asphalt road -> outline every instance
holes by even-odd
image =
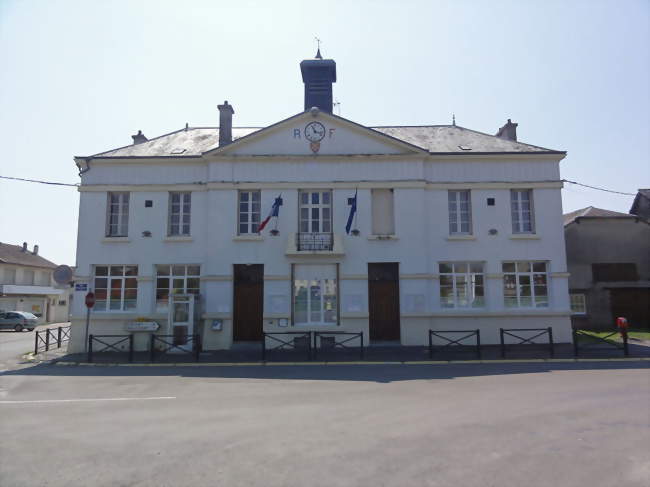
[[[337,486],[354,486],[577,487],[644,486],[650,484],[650,385],[649,362],[588,362],[568,363],[414,365],[263,366],[205,367],[102,367],[41,365],[0,374],[0,484],[10,486]]]

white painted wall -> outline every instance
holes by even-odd
[[[93,332],[116,333],[123,331],[125,323],[138,317],[149,317],[165,324],[167,316],[155,314],[155,264],[201,264],[201,314],[207,323],[216,318],[225,319],[223,332],[205,331],[203,340],[207,348],[228,348],[232,339],[232,264],[260,263],[265,265],[264,303],[265,329],[278,329],[277,318],[290,317],[291,263],[340,263],[341,329],[368,331],[367,262],[399,262],[403,344],[424,343],[422,337],[428,327],[463,327],[473,320],[486,330],[486,344],[494,339],[497,328],[507,322],[522,327],[538,327],[542,322],[554,325],[557,340],[570,341],[569,310],[560,189],[539,184],[559,179],[558,161],[532,159],[520,154],[517,159],[471,161],[464,155],[456,161],[432,161],[421,155],[389,155],[404,152],[404,148],[370,138],[355,130],[337,130],[338,145],[328,145],[330,151],[342,154],[383,152],[381,157],[367,159],[353,156],[337,159],[309,155],[303,159],[255,158],[251,154],[305,154],[303,138],[301,153],[291,130],[282,130],[238,148],[239,157],[208,155],[201,164],[184,161],[110,164],[91,163],[91,170],[82,176],[76,282],[91,282],[94,264],[137,264],[139,268],[138,310],[128,313],[94,313]],[[333,189],[333,226],[344,246],[343,256],[287,256],[287,238],[298,230],[298,190],[305,186]],[[507,260],[548,260],[550,305],[549,309],[524,310],[504,309],[500,263]],[[481,310],[449,310],[440,308],[438,268],[439,261],[485,261],[487,305]],[[281,192],[283,200],[278,227],[280,235],[272,238],[266,230],[259,240],[237,239],[237,191],[238,187],[261,188],[262,219],[269,210],[274,199]],[[168,192],[186,183],[198,183],[192,193],[192,226],[190,239],[167,239]],[[447,188],[471,188],[473,240],[448,239]],[[395,239],[388,240],[371,239],[371,187],[394,187]],[[536,233],[532,239],[511,238],[510,189],[533,187]],[[112,188],[131,191],[128,238],[105,238],[107,193]],[[347,198],[353,196],[355,186],[359,186],[356,228],[362,232],[358,237],[343,234],[348,213]],[[84,317],[83,292],[77,292],[74,299],[73,326],[82,330]],[[73,332],[73,349],[83,349],[79,332]],[[486,206],[487,197],[496,198],[496,206]],[[153,208],[144,208],[144,200],[153,200]],[[142,231],[151,231],[152,237],[142,237]],[[497,229],[497,235],[489,235],[489,229]],[[108,185],[93,189],[91,185]]]

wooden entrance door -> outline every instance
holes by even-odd
[[[234,264],[234,318],[233,341],[261,341],[262,337],[263,323],[263,278],[264,266],[261,264],[254,264],[246,265]]]
[[[368,263],[369,304],[369,324],[370,340],[377,341],[394,341],[400,339],[399,285],[399,263]]]

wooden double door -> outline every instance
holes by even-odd
[[[263,329],[263,282],[264,268],[263,264],[234,264],[234,271],[233,341],[261,341]]]
[[[399,263],[368,263],[369,314],[369,332],[371,341],[400,341],[399,283]]]

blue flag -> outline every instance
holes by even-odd
[[[354,216],[357,210],[357,190],[355,190],[355,194],[353,198],[349,198],[347,203],[351,206],[349,215],[345,229],[346,229],[346,233],[349,234],[351,229]]]

